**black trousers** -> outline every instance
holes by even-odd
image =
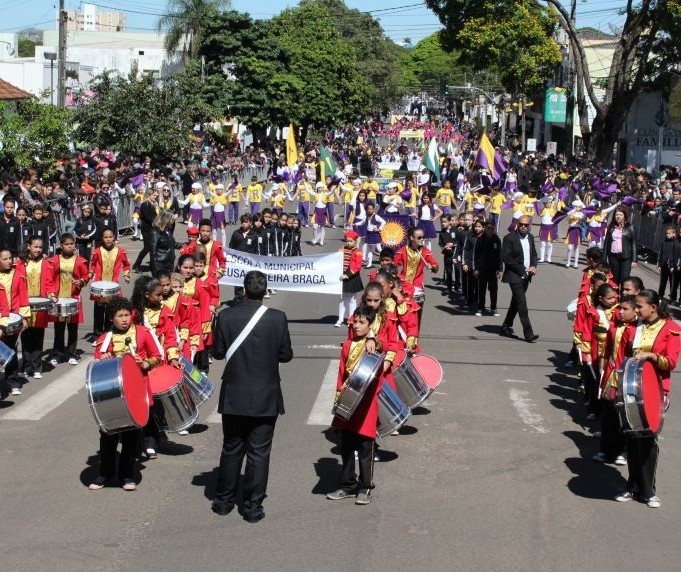
[[[631,268],[632,260],[627,258],[623,258],[621,253],[608,253],[608,262],[615,282],[620,285],[623,280],[631,275]]]
[[[374,439],[346,430],[341,430],[341,441],[340,445],[341,449],[342,469],[340,477],[340,487],[346,491],[365,490],[373,488]],[[358,454],[359,474],[358,480],[355,468],[355,450]]]
[[[612,461],[618,456],[624,454],[626,446],[625,440],[621,430],[619,417],[614,405],[614,402],[610,400],[602,400],[601,411],[601,430],[600,449],[603,453],[608,461]]]
[[[481,270],[479,274],[478,279],[478,296],[477,305],[478,309],[483,309],[485,306],[486,291],[489,290],[490,296],[490,310],[497,310],[498,284],[497,273],[494,271]]]
[[[458,291],[461,287],[462,273],[460,266],[458,264],[454,266],[454,289]]]
[[[92,247],[92,242],[84,244],[80,242],[77,246],[79,255],[86,259],[89,263],[91,257]]]
[[[453,286],[453,260],[444,259],[444,265],[443,263],[444,273],[443,277],[447,291],[451,291]]]
[[[590,367],[583,363],[581,369],[582,380],[584,387],[584,400],[586,405],[587,413],[596,415],[598,418],[601,414],[602,408],[604,400],[598,399],[600,373],[598,367],[594,364]]]
[[[45,328],[28,327],[21,332],[21,339],[23,359],[22,360],[22,371],[31,374],[37,372],[42,372],[42,357],[45,332]]]
[[[464,272],[461,266],[456,267],[458,268],[460,274],[461,286],[461,290],[464,297],[466,297],[467,296],[469,275],[468,273]]]
[[[665,296],[665,292],[668,281],[670,285],[671,296],[670,296],[672,300],[675,300],[674,283],[676,281],[678,290],[678,281],[676,278],[676,272],[670,272],[670,267],[666,264],[660,268],[660,279],[658,289],[658,293],[661,298]]]
[[[655,495],[655,485],[656,469],[659,453],[659,449],[656,437],[651,435],[642,437],[627,437],[627,459],[629,474],[627,489],[638,494],[642,499],[647,499]]]
[[[470,271],[463,274],[467,277],[466,283],[466,287],[464,291],[466,298],[466,304],[470,306],[477,304],[478,300],[478,279],[473,275],[472,271],[468,270]]]
[[[119,441],[122,446],[118,466],[118,476],[120,480],[135,479],[135,464],[138,456],[140,443],[140,429],[132,429],[127,431],[111,434],[106,434],[100,431],[100,476],[110,480],[116,473],[116,454]]]
[[[209,368],[209,348],[205,348],[202,350],[197,352],[194,358],[193,365],[203,372],[208,374]]]
[[[111,328],[111,322],[108,317],[108,304],[104,303],[94,302],[93,329],[94,333],[100,334],[107,331]]]
[[[678,301],[679,297],[678,296],[679,289],[679,285],[681,281],[681,271],[678,269],[676,269],[675,272],[671,273],[671,284],[670,299],[673,301]]]
[[[62,359],[65,357],[76,357],[75,353],[77,344],[78,334],[78,323],[66,322],[54,322],[54,349],[57,354],[61,354],[57,359]],[[68,340],[65,346],[65,332],[68,328]]]
[[[145,451],[150,448],[158,451],[160,442],[161,434],[158,424],[154,415],[154,409],[160,407],[160,402],[155,401],[151,408],[148,424],[142,429],[143,437],[143,447]]]
[[[271,448],[277,416],[255,417],[232,415],[222,415],[223,443],[214,503],[223,507],[235,503],[244,456],[246,457],[243,485],[243,513],[255,515],[262,511],[262,503],[266,495]]]
[[[512,328],[516,315],[519,316],[523,329],[524,336],[526,339],[534,335],[529,316],[526,298],[525,294],[529,284],[529,280],[521,280],[520,282],[514,283],[509,283],[512,296],[506,316],[501,327]]]
[[[21,388],[22,384],[20,380],[17,376],[18,368],[18,359],[16,354],[19,335],[5,335],[2,339],[3,343],[15,352],[13,358],[5,365],[4,376],[6,384],[10,389]]]
[[[142,231],[143,243],[143,248],[139,253],[132,268],[138,269],[144,258],[148,255],[152,253],[152,242],[153,234],[151,230],[146,231],[144,230]],[[153,276],[153,257],[150,257],[150,266]]]

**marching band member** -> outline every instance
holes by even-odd
[[[178,199],[178,203],[181,208],[188,204],[189,208],[188,228],[195,226],[197,226],[203,217],[203,209],[211,206],[209,202],[207,202],[203,192],[201,183],[195,182],[191,184],[191,191],[185,199]]]
[[[219,286],[217,281],[217,277],[214,273],[208,274],[205,273],[206,265],[206,258],[204,252],[197,250],[194,255],[194,275],[196,278],[196,288],[201,291],[200,297],[204,300],[208,300],[208,304],[200,303],[199,308],[201,314],[203,345],[203,349],[198,352],[195,359],[195,365],[203,372],[207,375],[209,368],[209,351],[212,344],[213,333],[212,332],[212,323],[219,304]]]
[[[419,305],[419,311],[418,315],[420,324],[422,318],[423,306],[425,301],[424,284],[424,269],[427,269],[436,274],[439,270],[439,265],[437,261],[430,250],[423,245],[425,238],[423,230],[418,227],[411,227],[408,231],[408,244],[400,248],[395,254],[394,263],[400,270],[400,275],[413,285],[415,291],[413,300]]]
[[[309,213],[310,201],[313,193],[311,184],[307,180],[305,176],[301,181],[299,181],[296,187],[296,190],[293,196],[293,200],[297,201],[297,213],[302,227],[308,228],[309,224]]]
[[[669,318],[665,304],[654,290],[642,290],[636,298],[636,308],[640,321],[637,327],[632,344],[632,353],[634,358],[651,362],[662,386],[665,406],[669,404],[669,393],[671,386],[671,373],[676,366],[681,347],[679,339],[681,332],[678,325]],[[629,472],[628,488],[614,498],[620,502],[626,502],[635,496],[646,502],[649,508],[660,508],[661,500],[656,494],[656,472],[659,449],[656,435],[647,436],[627,436],[627,461]]]
[[[357,246],[358,234],[351,230],[345,232],[343,236],[344,245],[341,249],[343,256],[343,273],[341,277],[343,284],[343,291],[339,303],[339,309],[338,320],[334,327],[341,327],[344,321],[352,315],[357,305],[357,293],[363,291],[363,286],[360,274],[363,259],[361,250]]]
[[[229,200],[228,196],[224,193],[224,185],[220,183],[215,186],[215,192],[211,197],[209,202],[211,206],[211,212],[212,240],[217,240],[217,232],[220,231],[222,239],[222,244],[226,244],[226,224],[225,213]]]
[[[386,223],[385,219],[375,213],[375,204],[367,202],[365,206],[366,212],[366,233],[365,242],[362,248],[362,255],[365,262],[365,268],[372,267],[374,251],[380,252],[382,239],[381,238],[381,233]]]
[[[240,214],[239,210],[241,197],[243,190],[241,185],[238,181],[238,177],[234,174],[232,181],[226,190],[228,205],[228,214],[227,216],[228,224],[232,225],[236,225],[239,219]],[[226,237],[223,237],[223,244],[226,244]]]
[[[395,321],[396,331],[402,347],[406,353],[411,354],[418,352],[419,327],[418,322],[418,306],[401,293],[401,279],[385,269],[379,269],[376,274],[375,282],[381,285],[387,316]],[[370,282],[365,292],[369,291]]]
[[[125,250],[115,244],[115,237],[111,229],[105,229],[102,235],[102,245],[94,249],[90,265],[89,281],[109,281],[119,283],[121,272],[126,283],[130,281],[131,266]],[[106,303],[94,302],[93,332],[98,336],[105,331],[109,330],[110,326],[106,318]]]
[[[342,468],[338,490],[326,495],[329,500],[340,500],[353,497],[357,505],[365,505],[371,502],[371,490],[374,486],[373,478],[374,449],[378,419],[378,394],[382,386],[386,372],[392,364],[386,360],[381,371],[366,391],[355,413],[346,421],[335,415],[332,426],[340,429]],[[353,311],[353,338],[342,343],[337,384],[336,400],[338,400],[344,383],[357,362],[365,352],[368,339],[372,335],[371,326],[377,313],[366,306],[360,306]],[[359,480],[355,471],[355,453],[357,453],[359,468]],[[378,340],[376,351],[384,349]]]
[[[180,255],[187,254],[191,254],[194,252],[196,245],[198,241],[199,234],[199,230],[196,226],[191,228],[187,228],[187,238],[188,242],[179,250]]]
[[[31,314],[28,298],[28,291],[26,277],[22,266],[16,269],[13,265],[13,257],[10,249],[1,249],[0,254],[0,285],[3,289],[0,293],[4,298],[0,306],[0,314],[3,318],[0,324],[6,327],[8,323],[7,317],[10,312],[21,316],[24,328]],[[5,365],[4,371],[5,379],[11,390],[11,395],[21,395],[21,382],[17,374],[18,368],[18,359],[16,353],[19,333],[8,334],[3,331],[2,342],[15,352],[11,361]]]
[[[52,283],[54,291],[50,293],[50,298],[74,298],[78,303],[78,312],[70,317],[50,317],[50,321],[54,321],[54,355],[50,362],[53,367],[68,356],[68,365],[77,365],[79,361],[76,351],[78,336],[78,325],[83,322],[83,307],[80,293],[83,287],[87,284],[89,276],[88,264],[86,260],[77,254],[74,235],[65,232],[60,238],[61,252],[50,259],[53,274]],[[68,327],[68,341],[65,346],[65,332]]]
[[[578,199],[572,202],[572,210],[567,214],[568,226],[567,235],[565,241],[568,246],[567,253],[566,267],[570,268],[570,261],[574,252],[574,268],[578,268],[581,226],[584,219],[584,214],[582,211],[585,203]]]
[[[158,277],[162,288],[163,305],[168,307],[175,318],[175,323],[177,331],[178,347],[183,356],[191,361],[193,356],[198,351],[201,333],[201,326],[196,302],[187,298],[182,292],[184,285],[184,277],[177,272],[170,275],[162,274]]]
[[[48,298],[50,293],[55,291],[51,282],[54,273],[50,263],[43,253],[45,241],[37,236],[30,236],[27,242],[23,258],[17,261],[17,269],[23,267],[22,272],[26,275],[27,285],[27,294],[28,298],[35,297]],[[45,330],[48,324],[48,316],[47,311],[31,312],[27,320],[27,327],[21,333],[22,352],[23,356],[22,373],[27,377],[32,375],[36,379],[42,379],[42,358]],[[52,297],[53,302],[57,299]]]
[[[442,216],[442,212],[434,203],[433,205],[429,194],[425,193],[421,196],[421,201],[414,216],[416,220],[416,227],[420,229],[423,233],[425,238],[424,246],[430,250],[431,246],[431,240],[438,237],[435,226],[435,222]]]
[[[206,292],[203,288],[197,287],[197,280],[194,271],[194,257],[191,255],[183,255],[179,258],[176,271],[184,277],[184,284],[182,288],[182,294],[189,300],[193,301],[197,315],[196,322],[201,325],[199,327],[200,334],[198,338],[198,342],[197,353],[204,349],[204,336],[210,331],[211,321],[208,313],[204,310],[202,313],[202,308],[209,308],[210,301]],[[191,355],[191,360],[194,361],[195,355]]]
[[[205,249],[207,274],[216,274],[218,278],[224,275],[226,267],[226,259],[223,248],[223,243],[218,242],[211,236],[212,230],[212,225],[210,219],[202,219],[198,224],[198,230],[199,232],[198,241],[187,244],[185,248],[181,251],[181,255],[193,255],[196,251],[197,245],[202,245]]]
[[[602,248],[604,239],[604,221],[607,225],[607,215],[618,207],[620,203],[616,203],[609,207],[597,210],[593,215],[587,218],[587,225],[589,241],[589,246],[597,246]],[[591,206],[598,206],[598,201],[593,200]]]
[[[260,208],[263,197],[263,186],[258,181],[257,177],[253,176],[246,190],[246,205],[250,207],[250,212],[251,216],[260,212]]]
[[[132,307],[129,300],[122,298],[114,299],[108,306],[109,318],[112,323],[111,331],[100,336],[96,343],[94,360],[110,359],[130,352],[144,374],[144,382],[148,388],[147,373],[162,362],[162,356],[150,332],[146,327],[134,324],[132,318]],[[135,479],[137,471],[136,463],[141,431],[137,429],[130,429],[118,433],[108,434],[100,431],[99,466],[99,475],[89,486],[90,491],[102,489],[113,477],[116,472],[116,453],[119,441],[122,445],[118,468],[118,475],[124,491],[134,491],[137,487]]]
[[[636,329],[635,325],[637,320],[635,297],[629,296],[620,300],[618,308],[619,317],[615,324],[610,327],[607,336],[605,351],[605,365],[601,378],[599,395],[602,401],[601,412],[601,426],[600,451],[591,458],[596,461],[609,463],[613,462],[617,465],[627,465],[624,455],[626,444],[622,433],[618,414],[615,408],[614,402],[618,384],[618,376],[617,372],[622,366],[630,347]]]
[[[540,254],[539,263],[552,263],[551,259],[553,250],[553,242],[557,236],[558,232],[558,224],[553,220],[557,213],[563,209],[565,205],[557,196],[557,190],[553,189],[552,194],[541,201],[543,205],[540,212],[540,230],[539,235],[540,241]]]
[[[324,183],[318,181],[315,186],[315,190],[313,194],[314,209],[313,228],[313,236],[312,245],[324,245],[326,217],[327,213],[326,206],[326,193]]]

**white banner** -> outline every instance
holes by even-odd
[[[227,249],[226,254],[227,263],[225,275],[219,280],[219,285],[232,286],[243,286],[245,274],[252,270],[258,270],[266,274],[269,289],[341,295],[342,291],[342,282],[340,278],[342,273],[343,255],[340,251],[332,253],[305,256],[287,257],[271,257],[255,255],[238,251]]]

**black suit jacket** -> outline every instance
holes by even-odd
[[[502,257],[504,265],[504,273],[502,278],[502,282],[512,284],[517,283],[524,279],[525,273],[524,255],[523,250],[518,233],[515,231],[504,236],[502,247]],[[529,232],[528,237],[530,249],[530,266],[537,267],[538,258],[534,242],[534,238]]]
[[[225,366],[220,393],[218,412],[222,414],[258,417],[279,415],[285,412],[280,384],[279,363],[289,362],[293,358],[293,354],[287,320],[285,313],[275,309],[268,309]],[[227,351],[261,305],[259,301],[244,299],[243,302],[233,307],[222,310],[217,317],[212,353],[213,359],[224,360]]]

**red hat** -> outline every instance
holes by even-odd
[[[343,236],[343,240],[357,240],[359,237],[358,233],[352,230],[350,230],[345,232]]]
[[[197,227],[194,227],[187,229],[187,235],[190,236],[198,236],[199,234],[199,230]]]

